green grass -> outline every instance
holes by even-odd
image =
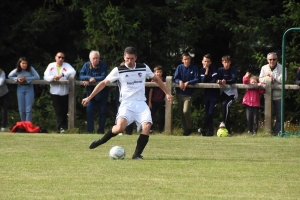
[[[6,200],[63,199],[110,199],[197,199],[299,199],[300,189],[300,138],[288,138],[237,136],[227,138],[192,136],[188,137],[178,136],[156,135],[151,136],[148,144],[143,154],[145,161],[130,160],[134,149],[138,135],[126,136],[117,136],[105,144],[93,150],[88,149],[88,145],[92,140],[97,139],[100,135],[74,134],[22,134],[0,133],[0,199]],[[110,160],[108,153],[111,147],[117,145],[124,147],[127,153],[125,160]]]

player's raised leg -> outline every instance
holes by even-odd
[[[89,147],[91,149],[93,149],[105,143],[113,137],[114,137],[119,133],[123,132],[125,129],[127,125],[127,120],[124,118],[120,118],[117,120],[117,124],[112,127],[112,129],[111,129],[101,138],[92,142]]]

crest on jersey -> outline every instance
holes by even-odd
[[[142,75],[142,73],[138,73],[138,76],[141,77]]]

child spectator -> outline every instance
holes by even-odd
[[[180,87],[176,87],[176,95],[178,103],[178,108],[181,119],[182,128],[184,129],[183,136],[189,136],[192,132],[192,122],[191,109],[192,97],[194,90],[194,88],[190,88],[186,87],[189,85],[193,85],[199,82],[199,71],[196,65],[191,64],[191,58],[190,54],[186,52],[182,54],[182,64],[178,65],[175,72],[174,77],[174,82],[178,84],[179,86]]]
[[[155,88],[150,88],[149,94],[148,105],[151,110],[151,115],[153,120],[154,118],[154,116],[157,111],[158,111],[159,116],[158,117],[158,131],[159,133],[163,132],[164,127],[165,123],[165,93],[158,87],[153,87]],[[163,71],[162,72],[162,67],[161,65],[157,65],[154,69],[154,74],[158,77],[164,82],[166,81],[164,77],[162,77]],[[150,130],[150,133],[153,133],[153,123]],[[153,80],[150,82],[154,82]]]
[[[30,65],[28,61],[25,57],[21,57],[18,61],[15,69],[10,72],[8,76],[8,78],[14,80],[14,81],[19,83],[17,87],[17,92],[18,104],[21,121],[31,121],[32,123],[32,108],[34,100],[34,87],[32,84],[28,84],[33,80],[37,80],[41,78],[40,77],[36,70]]]
[[[205,116],[202,125],[198,130],[202,135],[203,136],[213,136],[214,134],[214,129],[213,116],[216,105],[218,103],[220,94],[220,89],[216,88],[205,88],[204,91],[204,95],[203,100],[204,98]],[[203,56],[202,65],[203,63],[203,68],[200,69],[200,82],[203,83],[216,83],[217,77],[217,72],[216,68],[212,65],[211,56],[210,54],[207,54]]]
[[[263,89],[246,89],[246,92],[243,98],[242,104],[247,107],[246,108],[246,115],[247,121],[248,131],[251,135],[255,135],[257,133],[258,127],[259,114],[260,102],[260,94],[262,94],[266,91]],[[252,75],[251,74],[250,72],[246,72],[245,76],[243,78],[243,84],[256,84],[260,87],[261,83],[259,83],[259,78],[256,76],[249,77]]]
[[[2,120],[2,126],[1,131],[5,131],[6,130],[7,122],[7,115],[9,104],[9,91],[5,82],[6,80],[5,72],[1,69],[0,70],[0,107],[2,111],[2,116],[1,114]]]
[[[230,115],[229,108],[233,101],[237,99],[238,95],[237,88],[228,88],[221,86],[224,84],[232,84],[236,83],[238,76],[236,68],[232,67],[231,64],[231,59],[229,55],[227,55],[222,57],[222,61],[223,67],[218,69],[218,78],[217,82],[219,85],[221,92],[220,101],[221,99],[222,119],[221,125],[223,122],[228,131],[228,136],[231,136],[231,128]]]

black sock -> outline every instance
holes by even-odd
[[[138,137],[136,148],[134,153],[134,157],[135,156],[141,155],[144,149],[148,142],[149,138],[149,136],[148,135],[140,134],[139,139]]]
[[[114,134],[113,135],[112,130],[113,129],[108,130],[106,134],[104,134],[104,136],[100,139],[99,139],[97,143],[100,145],[105,143],[113,137],[114,137],[118,134]]]

